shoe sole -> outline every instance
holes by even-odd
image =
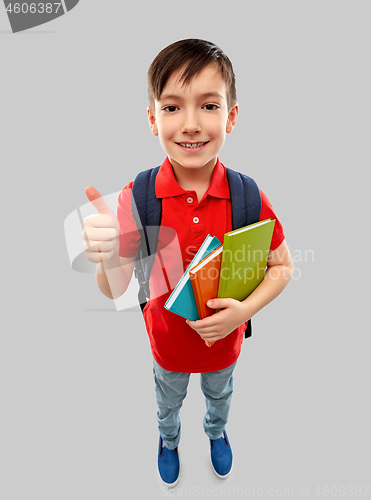
[[[173,488],[174,487],[178,484],[180,478],[181,472],[181,466],[179,453],[178,451],[179,463],[179,473],[177,478],[174,482],[170,484],[171,483],[166,483],[162,478],[159,472],[158,470],[158,472],[160,479],[163,485],[169,489]]]
[[[232,471],[233,465],[233,461],[232,463],[230,471],[227,474],[223,475],[218,474],[215,469],[212,462],[211,455],[210,457],[210,462],[213,470],[216,475],[219,479],[224,479],[228,478]]]

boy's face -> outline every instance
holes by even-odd
[[[173,73],[164,88],[159,101],[155,100],[155,114],[151,107],[147,107],[150,127],[154,135],[158,135],[162,146],[174,167],[190,169],[199,169],[206,166],[214,166],[216,158],[224,143],[226,134],[231,132],[237,120],[238,108],[237,102],[228,113],[226,86],[219,67],[216,62],[207,66],[197,75],[192,79],[189,85],[182,85],[178,80],[182,70]]]

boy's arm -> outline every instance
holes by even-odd
[[[110,260],[102,262],[102,261],[97,265],[96,272],[96,281],[101,292],[110,299],[116,299],[122,295],[126,290],[131,280],[135,262],[135,257],[126,257],[116,256]]]
[[[131,279],[135,262],[135,256],[131,257],[122,257],[119,255],[120,247],[119,234],[120,236],[120,224],[118,218],[111,208],[104,200],[99,192],[94,187],[88,186],[85,191],[88,198],[93,205],[97,209],[97,213],[89,216],[84,219],[84,231],[82,232],[83,246],[86,251],[88,260],[97,264],[96,271],[96,281],[101,292],[109,298],[114,299],[118,298],[126,291]]]
[[[276,298],[284,289],[292,278],[294,267],[290,252],[285,240],[276,250],[270,252],[267,264],[267,270],[264,278],[260,285],[251,293],[251,295],[241,302],[244,306],[249,319]]]
[[[209,342],[213,342],[225,337],[239,326],[248,320],[264,307],[277,297],[284,289],[292,278],[294,267],[290,252],[284,240],[281,245],[275,250],[270,252],[267,265],[267,270],[264,279],[256,289],[242,302],[230,298],[224,299],[217,298],[213,299],[207,303],[208,307],[215,309],[223,308],[222,310],[204,319],[196,321],[192,321],[186,320],[187,324],[197,331],[203,339]]]

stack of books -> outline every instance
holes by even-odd
[[[223,244],[215,237],[208,235],[165,304],[166,309],[185,318],[193,321],[207,317],[217,312],[206,305],[209,299],[217,298],[231,298],[241,301],[248,297],[261,282],[264,278],[273,232],[275,220],[268,219],[224,234]],[[204,342],[210,347],[214,342]]]

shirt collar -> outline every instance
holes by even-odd
[[[187,192],[180,186],[176,180],[171,163],[168,157],[166,157],[162,164],[156,177],[155,186],[156,197],[161,198],[172,197],[184,194]],[[230,194],[228,182],[226,174],[226,168],[220,161],[218,157],[213,172],[209,187],[206,193],[211,196],[219,198],[225,198],[230,199]]]

